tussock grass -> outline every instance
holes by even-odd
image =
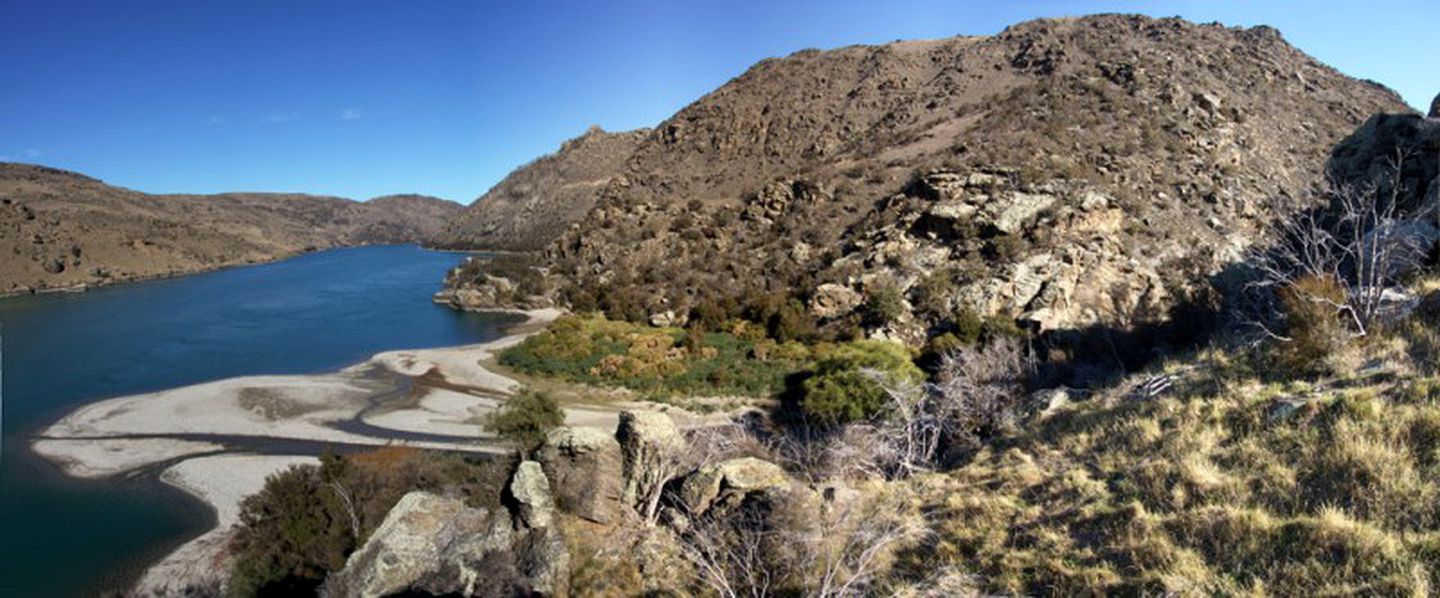
[[[929,515],[938,541],[907,554],[912,564],[946,562],[971,573],[982,591],[1011,594],[1078,595],[1178,593],[1188,595],[1431,595],[1440,585],[1440,385],[1430,378],[1360,377],[1306,383],[1265,381],[1247,360],[1210,351],[1176,382],[1180,393],[1147,401],[1125,400],[1118,392],[1073,405],[981,450],[968,465],[913,481],[911,491]],[[1381,343],[1369,351],[1397,354],[1393,344]],[[1178,371],[1170,364],[1156,369]]]

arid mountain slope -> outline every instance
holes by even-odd
[[[32,165],[0,163],[0,294],[188,273],[232,265],[267,261],[303,251],[348,245],[417,242],[431,240],[461,207],[453,202],[417,195],[391,196],[362,203],[347,199],[293,194],[231,193],[212,195],[151,195],[116,187],[76,173]]]
[[[436,241],[436,245],[449,248],[530,251],[541,249],[590,210],[599,194],[619,173],[632,152],[648,134],[648,130],[608,133],[595,126],[583,135],[565,142],[557,152],[540,158],[516,170],[478,199],[454,221]]]
[[[958,311],[1017,318],[1049,330],[1156,318],[1262,234],[1272,197],[1302,195],[1320,180],[1331,148],[1375,112],[1410,112],[1396,94],[1376,84],[1352,79],[1294,49],[1272,28],[1241,29],[1135,16],[1105,15],[1022,23],[992,37],[970,37],[813,51],[767,60],[659,124],[636,150],[616,184],[608,185],[590,214],[548,248],[543,261],[551,276],[541,292],[576,307],[600,307],[629,317],[681,321],[708,303],[734,313],[776,294],[801,303],[825,325],[866,326],[871,334],[917,340],[945,328]],[[867,303],[897,295],[899,308],[863,323]],[[460,273],[456,287],[487,284]]]

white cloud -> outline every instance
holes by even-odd
[[[358,120],[364,117],[364,112],[355,108],[344,108],[339,114],[339,118],[342,120]]]
[[[221,124],[226,122],[227,120],[225,117],[217,115],[212,115],[207,118],[209,124]]]

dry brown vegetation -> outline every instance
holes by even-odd
[[[387,196],[360,203],[349,199],[293,194],[237,193],[213,195],[151,195],[117,187],[75,173],[38,166],[0,163],[0,294],[84,284],[88,285],[197,272],[227,266],[274,260],[305,251],[351,245],[424,242],[439,232],[445,221],[461,210],[457,203],[416,195]]]

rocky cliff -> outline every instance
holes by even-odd
[[[698,311],[742,311],[758,297],[780,295],[801,303],[825,325],[866,326],[872,334],[918,341],[964,312],[1021,319],[1041,330],[1157,319],[1263,234],[1273,197],[1300,197],[1320,181],[1333,147],[1374,113],[1412,113],[1389,89],[1339,73],[1289,45],[1274,28],[1245,29],[1135,16],[1105,15],[1022,23],[992,37],[966,37],[803,52],[764,62],[690,105],[648,133],[585,218],[545,248],[543,297],[571,306],[678,323]],[[888,305],[882,318],[863,317],[881,297]],[[488,284],[483,276],[452,285]]]
[[[612,133],[593,127],[581,136],[565,142],[557,152],[540,158],[516,170],[478,199],[447,226],[443,234],[436,239],[435,244],[446,248],[528,251],[541,249],[587,213],[605,187],[615,182],[626,161],[647,134],[647,130]]]
[[[76,173],[34,165],[0,164],[0,253],[0,294],[181,274],[240,264],[262,262],[304,251],[349,245],[424,242],[434,237],[461,207],[453,202],[416,195],[388,196],[361,203],[347,199],[296,194],[234,193],[211,195],[152,195],[116,187]]]

